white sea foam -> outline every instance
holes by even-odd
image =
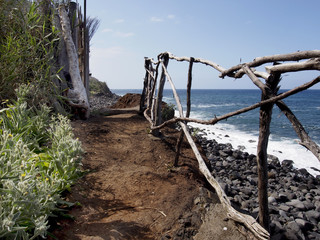
[[[223,107],[234,106],[238,104],[232,103],[229,104],[201,104],[195,105],[197,104],[192,105],[192,107],[201,108],[210,108],[221,107],[219,108]]]
[[[294,167],[299,168],[306,168],[309,172],[315,176],[320,174],[320,173],[310,168],[312,167],[316,168],[320,170],[320,164],[317,158],[309,151],[297,143],[297,140],[285,139],[281,139],[281,141],[277,141],[273,140],[271,135],[268,146],[268,153],[278,157],[281,163],[285,159],[294,160]],[[223,124],[219,123],[213,126],[211,125],[203,125],[194,123],[190,123],[191,126],[197,127],[204,130],[207,134],[207,139],[214,139],[220,143],[231,143],[234,149],[238,149],[241,145],[245,147],[244,151],[248,152],[250,154],[257,154],[258,133],[248,133],[238,130],[235,126],[228,124]]]

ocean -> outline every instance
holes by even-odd
[[[261,91],[256,89],[248,90],[214,90],[194,89],[191,93],[191,113],[190,117],[194,118],[207,120],[251,105],[258,102],[261,97]],[[283,113],[275,106],[273,112],[268,149],[268,153],[277,156],[280,160],[289,159],[294,161],[294,166],[298,168],[304,168],[314,175],[320,175],[320,172],[312,169],[312,167],[320,170],[320,163],[316,157],[309,151],[298,144],[299,140],[289,121]],[[214,139],[221,143],[231,143],[234,149],[242,149],[250,154],[256,154],[259,128],[259,108],[249,112],[238,115],[222,121],[214,125],[203,125],[191,123],[189,124],[205,131],[207,139]],[[307,90],[289,97],[283,100],[289,107],[300,121],[311,138],[319,145],[320,141],[320,90]],[[165,88],[163,99],[165,102],[175,104],[172,90]],[[123,95],[127,93],[141,93],[143,90],[131,89],[111,90],[118,95]],[[179,89],[178,92],[184,111],[186,111],[186,90]],[[176,109],[176,117],[179,113]]]

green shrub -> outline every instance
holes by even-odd
[[[161,119],[162,117],[162,122],[164,122],[173,118],[174,118],[175,110],[175,105],[173,104],[163,104],[162,108]]]
[[[113,95],[109,88],[105,82],[102,82],[97,79],[93,77],[90,77],[89,82],[89,86],[90,94],[96,95],[100,95],[111,96]]]
[[[60,193],[69,188],[79,176],[81,172],[79,167],[82,153],[80,142],[74,138],[69,120],[65,117],[61,115],[50,117],[50,109],[44,105],[38,108],[28,108],[25,99],[19,97],[17,102],[0,111],[0,225],[0,239],[33,239],[39,236],[45,237],[48,229],[48,217],[52,216],[52,212],[57,209],[56,205],[60,200]]]

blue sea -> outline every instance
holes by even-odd
[[[208,90],[194,89],[191,93],[191,117],[194,118],[207,120],[251,105],[258,102],[261,97],[261,91],[256,89],[248,90]],[[271,127],[271,133],[268,148],[268,153],[277,156],[281,161],[285,159],[290,159],[294,161],[297,168],[305,168],[314,175],[319,175],[320,173],[310,168],[313,167],[320,169],[320,164],[313,154],[298,144],[299,140],[289,121],[283,113],[275,106],[273,112]],[[230,118],[213,125],[209,125],[189,124],[204,130],[209,138],[215,139],[219,142],[224,143],[231,143],[235,149],[243,149],[249,153],[256,154],[256,148],[258,139],[259,123],[259,108]],[[311,138],[318,144],[320,144],[320,90],[306,90],[283,100],[289,107],[303,125]],[[165,102],[175,104],[172,90],[165,89],[163,99]],[[119,90],[112,90],[115,94],[122,95],[129,93],[141,93],[141,90],[133,89]],[[177,90],[185,112],[186,110],[186,90]],[[177,110],[175,115],[178,116]]]

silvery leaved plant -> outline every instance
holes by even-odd
[[[52,213],[57,210],[57,203],[61,201],[60,194],[71,186],[78,179],[80,172],[80,164],[82,151],[80,142],[74,138],[70,122],[66,117],[59,115],[50,117],[50,110],[47,106],[33,107],[28,107],[24,101],[18,101],[0,111],[0,227],[0,239],[34,239],[38,237],[46,237],[47,232],[49,227],[48,222],[48,217],[53,215]]]

